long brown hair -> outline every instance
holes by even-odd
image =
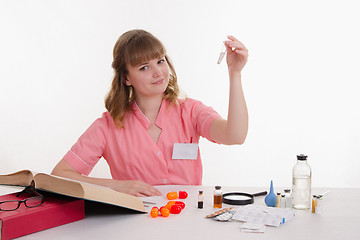
[[[169,58],[166,54],[165,48],[159,40],[149,32],[142,30],[131,30],[121,35],[114,46],[112,67],[114,70],[114,76],[110,90],[106,96],[105,101],[105,107],[110,113],[116,126],[119,127],[123,127],[125,114],[131,110],[131,106],[134,99],[134,90],[132,86],[127,86],[125,83],[126,76],[128,73],[127,64],[134,66],[147,61],[164,56],[170,68],[170,76],[169,83],[164,93],[164,98],[169,100],[172,104],[177,102],[177,100],[179,93],[179,87],[177,83],[177,77],[173,66]]]

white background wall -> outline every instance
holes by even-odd
[[[250,123],[247,141],[243,146],[223,146],[200,140],[204,169],[203,185],[254,186],[268,186],[272,178],[276,186],[290,186],[292,168],[299,153],[307,153],[313,172],[313,187],[360,187],[359,164],[360,153],[359,68],[360,45],[358,4],[354,1],[250,1],[205,1],[173,1],[165,0],[137,1],[67,0],[63,1],[47,0],[18,1],[0,0],[0,173],[4,174],[23,169],[49,172],[90,124],[105,111],[103,99],[109,89],[113,73],[111,68],[113,44],[124,31],[136,28],[146,29],[163,41],[176,68],[180,86],[190,97],[198,99],[215,108],[223,117],[227,117],[228,89],[229,85],[226,64],[216,65],[222,42],[229,33],[237,36],[249,49],[249,60],[243,72],[243,83],[249,110]],[[105,161],[101,160],[91,175],[108,177],[109,173]]]

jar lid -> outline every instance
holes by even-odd
[[[301,155],[297,155],[297,160],[301,160],[302,161],[307,160],[307,157],[309,157],[303,154],[299,154]]]
[[[221,186],[215,186],[216,191],[217,190],[220,190],[221,188]]]

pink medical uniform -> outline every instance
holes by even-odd
[[[179,104],[170,105],[169,100],[163,100],[156,120],[155,125],[162,129],[157,144],[147,132],[150,122],[138,107],[134,100],[132,107],[132,111],[128,112],[125,117],[124,128],[117,128],[109,112],[103,113],[102,117],[97,119],[83,134],[66,154],[63,159],[80,173],[87,176],[102,156],[107,161],[113,179],[122,180],[139,180],[154,185],[161,185],[165,184],[178,185],[202,185],[202,167],[200,151],[198,151],[197,159],[172,159],[173,147],[175,143],[198,143],[200,136],[204,137],[211,141],[209,133],[211,124],[217,119],[222,117],[211,108],[196,100],[188,98],[186,99],[179,99]]]

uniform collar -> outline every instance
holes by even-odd
[[[162,129],[165,125],[166,121],[167,111],[169,105],[169,101],[165,99],[163,99],[161,104],[159,112],[155,122],[155,125]],[[151,123],[150,121],[140,109],[135,100],[134,100],[132,104],[132,107],[133,113],[140,123],[145,129],[148,129],[149,128]]]

